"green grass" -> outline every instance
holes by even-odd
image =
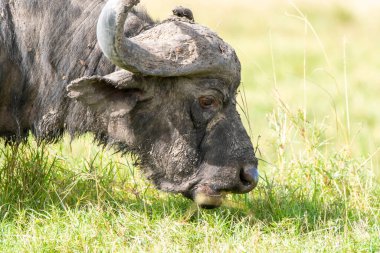
[[[129,158],[101,148],[91,142],[91,136],[84,136],[72,141],[67,137],[55,145],[37,145],[33,138],[18,147],[9,147],[0,142],[0,252],[380,252],[380,151],[380,112],[379,108],[380,80],[378,48],[380,20],[375,19],[378,7],[365,8],[365,0],[360,7],[353,2],[323,1],[318,5],[310,1],[297,1],[293,4],[277,1],[258,3],[247,0],[236,1],[216,0],[202,2],[186,0],[179,4],[192,7],[197,21],[209,26],[235,47],[243,65],[243,88],[239,94],[243,120],[250,131],[253,142],[258,145],[261,179],[259,186],[250,194],[229,196],[226,205],[216,210],[194,210],[192,203],[180,196],[159,192],[142,177]],[[154,15],[162,18],[170,14],[171,7],[178,5],[180,1],[170,0],[160,1],[147,0],[143,1]]]

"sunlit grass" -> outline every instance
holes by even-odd
[[[37,146],[33,138],[18,148],[0,145],[0,252],[250,252],[378,252],[380,248],[380,192],[379,179],[380,115],[378,95],[380,91],[380,73],[377,69],[380,64],[378,45],[380,20],[376,20],[376,7],[366,8],[354,2],[321,1],[318,5],[312,1],[277,1],[257,2],[249,0],[235,1],[159,1],[142,1],[153,15],[162,19],[168,16],[172,7],[179,4],[191,7],[197,21],[212,28],[236,49],[243,66],[240,96],[241,115],[250,133],[260,161],[261,180],[259,186],[249,194],[228,196],[224,206],[216,210],[200,210],[189,201],[180,196],[159,192],[145,180],[130,158],[99,147],[91,142],[92,136],[85,136],[72,141],[67,137],[57,144]]]

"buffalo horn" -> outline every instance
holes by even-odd
[[[173,76],[206,75],[212,75],[227,78],[229,81],[240,82],[240,63],[233,49],[213,32],[206,27],[173,17],[147,30],[132,38],[126,38],[124,35],[124,23],[131,8],[137,4],[140,0],[109,0],[104,7],[99,18],[97,28],[97,34],[99,45],[106,56],[116,65],[126,70],[144,75],[167,77]]]

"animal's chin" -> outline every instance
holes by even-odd
[[[198,193],[194,198],[195,203],[200,207],[206,209],[211,209],[216,208],[221,206],[223,201],[223,197],[221,194],[217,195],[207,195],[203,193]]]
[[[216,190],[215,191],[213,187],[206,183],[200,183],[199,178],[193,178],[192,180],[188,180],[186,183],[182,184],[176,185],[169,181],[164,181],[159,184],[156,184],[160,190],[167,191],[165,192],[181,193],[183,196],[192,200],[200,207],[206,209],[210,209],[219,207],[222,205],[226,192],[221,192]]]
[[[222,205],[224,197],[225,194],[218,192],[215,191],[210,187],[206,185],[204,185],[197,187],[197,188],[194,192],[192,197],[194,201],[198,206],[202,208],[209,209],[220,207]]]

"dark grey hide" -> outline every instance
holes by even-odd
[[[258,181],[257,164],[252,145],[236,110],[236,91],[240,82],[240,66],[234,51],[215,34],[184,16],[171,18],[157,25],[145,12],[131,9],[138,1],[123,1],[111,0],[111,12],[103,11],[103,19],[112,25],[120,21],[122,26],[113,26],[110,39],[101,37],[103,53],[98,44],[96,36],[98,18],[106,1],[98,0],[0,0],[0,136],[13,141],[20,141],[31,132],[39,139],[53,141],[59,139],[65,130],[73,136],[92,131],[100,142],[137,155],[144,174],[161,190],[182,194],[193,199],[202,207],[215,207],[220,205],[226,192],[244,193],[253,189]],[[178,38],[181,46],[174,44],[175,57],[164,50],[171,47],[170,37]],[[191,49],[190,53],[183,53],[182,44]],[[149,42],[151,38],[158,43],[154,49]],[[220,54],[220,60],[212,61],[212,57]],[[186,42],[181,36],[186,33]]]

